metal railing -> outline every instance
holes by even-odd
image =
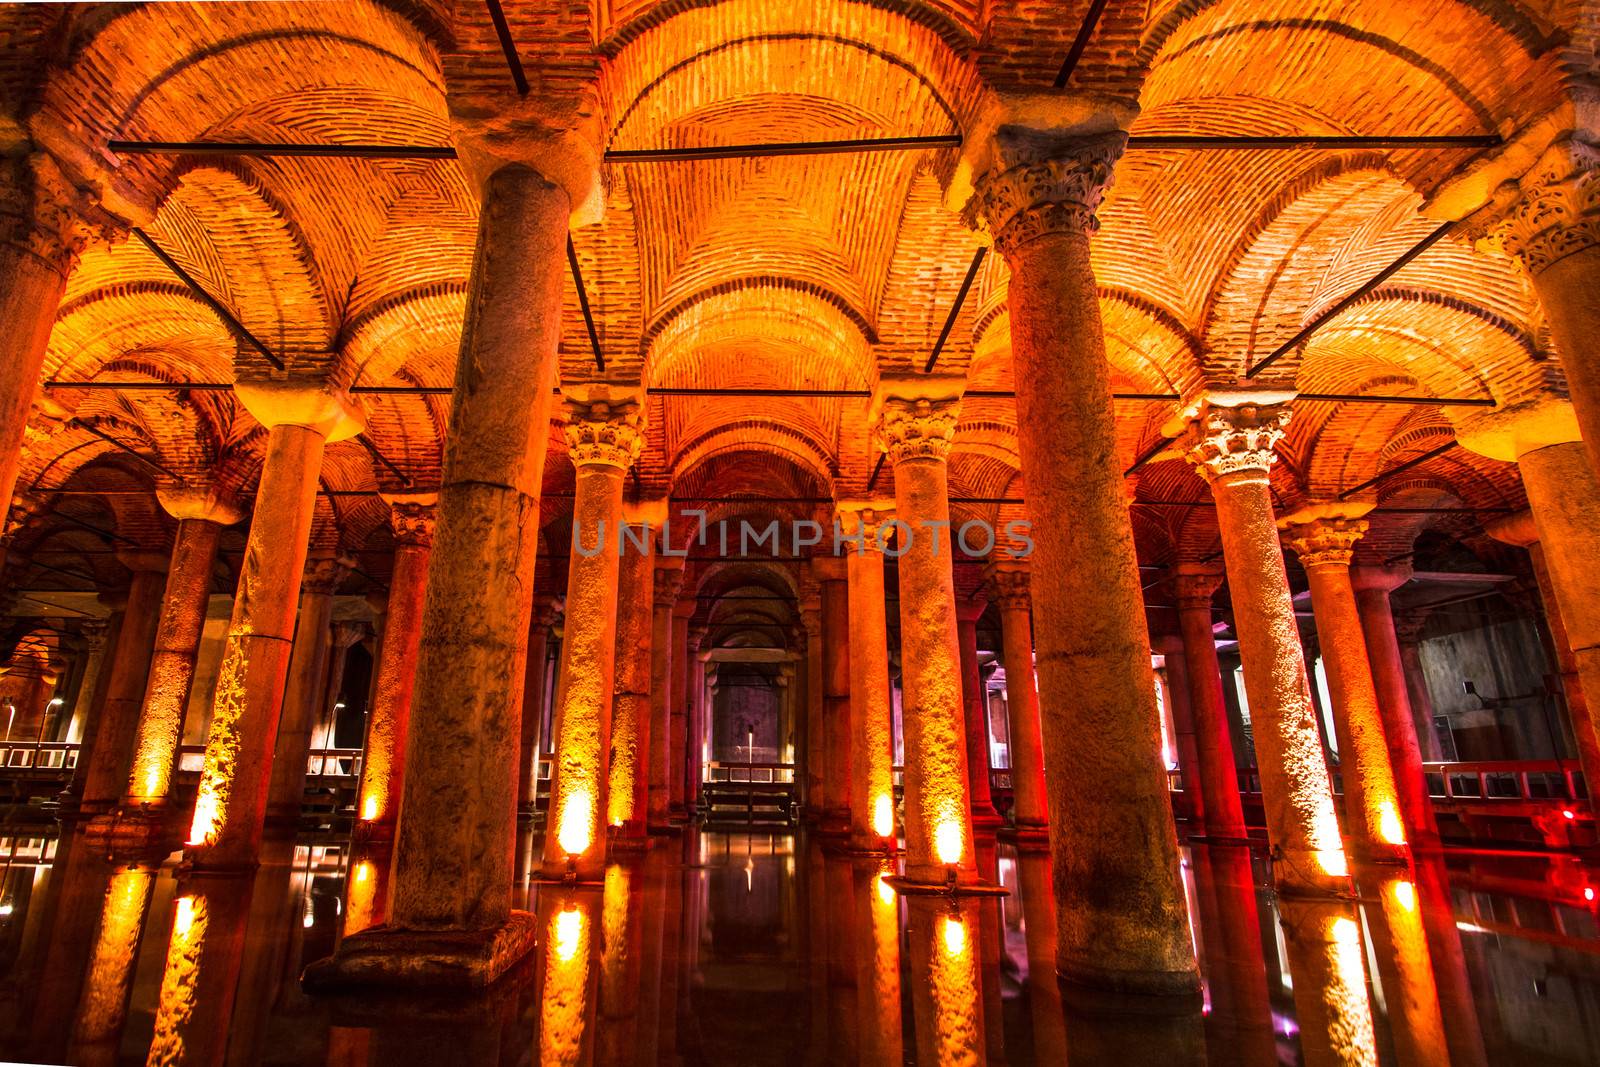
[[[1423,763],[1430,796],[1437,800],[1509,801],[1576,800],[1588,797],[1587,785],[1581,771],[1575,763],[1551,760],[1491,761]]]
[[[12,740],[0,743],[0,768],[7,770],[68,771],[75,767],[80,746],[76,743],[49,741],[28,741]]]
[[[706,766],[704,781],[712,783],[767,784],[794,784],[794,765],[789,763],[726,761],[709,761]]]

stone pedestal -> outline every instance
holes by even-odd
[[[916,883],[978,882],[969,796],[962,675],[953,578],[947,483],[948,455],[959,412],[958,384],[941,378],[881,385],[874,406],[878,418],[877,437],[894,469],[897,531],[907,543],[898,560],[901,648],[902,654],[906,860],[904,876]]]
[[[1206,402],[1184,440],[1191,461],[1210,483],[1215,503],[1254,732],[1269,839],[1278,858],[1274,876],[1284,891],[1328,896],[1348,890],[1348,868],[1310,696],[1306,668],[1275,521],[1268,473],[1289,412],[1277,405],[1249,403],[1227,406]]]
[[[839,503],[836,521],[846,536],[860,536],[862,542],[856,547],[845,545],[851,646],[848,658],[851,731],[849,791],[850,847],[860,852],[894,849],[897,837],[893,779],[893,733],[883,555],[879,539],[886,522],[893,517],[892,505],[885,501],[849,501]]]
[[[1320,648],[1327,675],[1341,760],[1346,833],[1359,857],[1370,861],[1407,862],[1406,833],[1369,659],[1350,575],[1350,563],[1355,543],[1367,531],[1367,523],[1354,515],[1367,510],[1366,506],[1323,505],[1286,517],[1281,523],[1286,544],[1296,553],[1308,577]]]
[[[562,686],[554,716],[554,762],[541,872],[548,879],[573,874],[584,880],[596,880],[604,870],[618,600],[618,575],[624,546],[621,542],[623,478],[643,446],[640,398],[599,387],[568,389],[566,434],[569,458],[577,470],[562,652]]]
[[[1200,818],[1208,838],[1238,842],[1247,837],[1238,784],[1238,771],[1216,650],[1212,611],[1213,597],[1222,580],[1222,568],[1192,563],[1178,565],[1172,583],[1178,611],[1190,712],[1194,722],[1196,766],[1192,775],[1205,802]]]
[[[1038,694],[1035,673],[1028,568],[1025,560],[996,559],[985,568],[990,600],[997,606],[1001,624],[1014,800],[1013,818],[1020,846],[1047,843],[1044,833],[1049,823],[1049,814]]]
[[[989,158],[970,209],[982,220],[1011,271],[1008,294],[1019,453],[1035,548],[1029,559],[1042,719],[1058,917],[1058,970],[1064,979],[1101,990],[1171,997],[1170,1006],[1193,1003],[1199,984],[1185,909],[1173,815],[1160,753],[1160,730],[1152,668],[1107,359],[1090,246],[1097,208],[1125,141],[1114,115],[1094,114],[1075,132],[1006,125],[973,149]]]

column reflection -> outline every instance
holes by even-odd
[[[1257,888],[1248,847],[1211,845],[1192,849],[1200,915],[1200,932],[1205,960],[1205,983],[1210,1005],[1206,1027],[1209,1046],[1217,1060],[1252,1067],[1268,1067],[1278,1062],[1257,902]]]
[[[590,1062],[594,1054],[592,1021],[596,1004],[594,986],[596,977],[595,954],[600,939],[595,928],[603,892],[590,887],[545,887],[540,894],[538,913],[542,944],[539,985],[537,991],[539,1021],[537,1062],[544,1067],[571,1067]]]
[[[954,903],[944,896],[911,895],[906,898],[907,920],[918,1064],[945,1067],[970,1067],[988,1063],[979,961],[981,957],[982,911],[978,901],[965,897]]]
[[[606,868],[601,919],[601,956],[596,1061],[603,1067],[633,1062],[641,1000],[643,931],[641,897],[635,886],[644,873],[638,863],[613,863]]]
[[[1358,868],[1356,881],[1362,892],[1363,907],[1385,993],[1386,1011],[1400,1067],[1449,1067],[1450,1059],[1431,959],[1421,913],[1421,900],[1410,869]]]
[[[892,867],[877,859],[859,858],[854,861],[853,899],[856,937],[855,956],[857,967],[856,988],[859,1011],[859,1062],[867,1067],[897,1067],[904,1062],[902,1034],[900,924],[899,894],[884,880],[895,872]]]
[[[1377,1065],[1375,1037],[1367,993],[1360,920],[1354,905],[1339,900],[1280,896],[1278,905],[1300,1031],[1303,1063],[1308,1067],[1337,1064]]]
[[[118,870],[110,877],[68,1049],[68,1060],[85,1067],[115,1064],[127,1014],[138,951],[157,874],[155,866],[135,864]]]

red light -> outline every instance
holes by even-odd
[[[1584,897],[1586,901],[1593,902],[1596,896],[1595,891],[1592,887],[1585,887],[1584,892]]]
[[[1575,820],[1575,812],[1570,809],[1563,809],[1562,814],[1565,819],[1571,820]]]

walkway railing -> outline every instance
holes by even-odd
[[[787,763],[765,762],[711,761],[706,765],[706,775],[703,781],[715,783],[777,784],[792,784],[794,780],[794,765]]]
[[[1567,801],[1584,799],[1589,795],[1582,771],[1574,761],[1531,760],[1517,761],[1436,762],[1423,764],[1429,795],[1437,801]],[[1242,795],[1260,795],[1260,775],[1251,767],[1237,771],[1240,791]],[[1169,789],[1174,792],[1183,792],[1183,772],[1172,768],[1167,773]]]

